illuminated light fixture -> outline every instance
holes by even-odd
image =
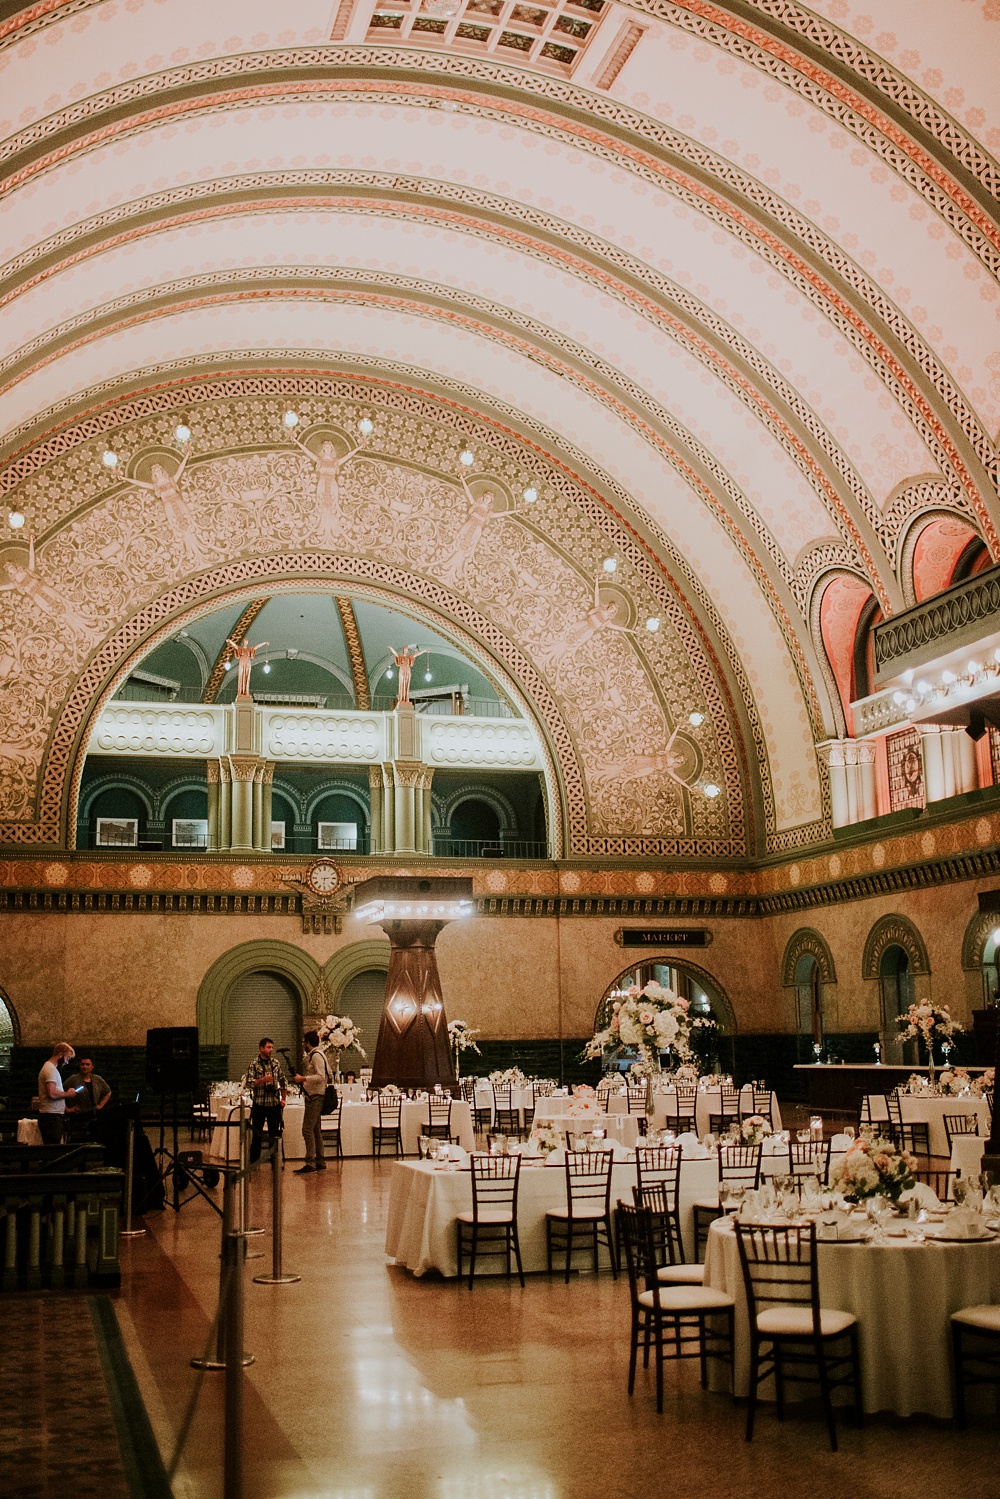
[[[646,619],[646,630],[651,633],[656,633],[660,627],[660,617],[652,616]]]
[[[432,672],[428,670],[424,674],[424,680],[427,682],[432,682],[433,678]]]
[[[902,706],[906,701],[905,694],[897,690],[893,695],[893,703],[898,706]]]
[[[420,903],[387,899],[374,899],[355,909],[354,914],[358,920],[374,923],[390,919],[415,919],[426,918],[448,920],[460,919],[472,915],[475,909],[472,900],[459,898],[455,899],[431,900]]]
[[[956,679],[955,675],[947,670],[942,673],[942,681],[945,685],[949,685],[957,680]]]
[[[526,503],[533,504],[538,501],[538,490],[533,486],[528,486],[523,491],[523,498]],[[1000,660],[1000,652],[998,652],[998,660]]]
[[[917,682],[916,690],[918,694],[924,695],[928,694],[930,690],[930,685],[924,679]]]
[[[704,722],[704,715],[698,711],[694,711],[689,714],[689,723],[692,727],[697,728]]]
[[[175,440],[180,444],[184,445],[190,441],[191,437],[191,429],[186,423],[182,422],[176,426],[174,433]]]
[[[109,448],[104,450],[101,457],[101,461],[104,467],[108,469],[114,469],[119,463],[118,455]]]
[[[364,439],[368,437],[374,432],[374,423],[369,417],[363,417],[358,424],[358,430]]]
[[[262,669],[265,674],[269,674],[271,670],[271,666],[269,661],[265,661]]]
[[[467,446],[464,447],[459,456],[459,461],[464,467],[468,468],[472,466],[474,462],[474,452]]]
[[[612,557],[607,557],[603,559],[602,566],[604,572],[610,575],[616,572],[618,564],[616,558]]]
[[[977,676],[981,668],[977,662],[973,661],[969,661],[966,668],[967,674],[973,677]]]
[[[390,679],[392,678],[393,674],[392,668],[389,668],[386,672],[386,677]]]
[[[25,523],[25,516],[20,510],[14,509],[9,512],[8,519],[8,524],[11,529],[16,531],[21,529]]]
[[[231,668],[232,663],[229,659],[224,664],[224,670],[228,672]]]
[[[287,410],[283,416],[283,424],[286,429],[294,429],[299,423],[299,416],[294,410]]]
[[[705,797],[713,800],[721,794],[721,788],[717,785],[713,783],[706,783],[702,789]]]
[[[908,712],[913,712],[917,706],[916,701],[913,697],[906,698],[905,706]]]

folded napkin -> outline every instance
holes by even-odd
[[[711,1153],[698,1138],[696,1134],[689,1131],[677,1137],[676,1144],[680,1145],[683,1157],[691,1159],[705,1159],[710,1157]]]
[[[901,1195],[900,1202],[906,1202],[911,1199],[915,1199],[920,1207],[934,1210],[940,1208],[941,1204],[937,1196],[928,1184],[917,1181],[913,1187]]]
[[[950,1212],[940,1223],[924,1226],[924,1232],[927,1237],[938,1236],[951,1239],[978,1239],[986,1232],[983,1218],[971,1209],[966,1207],[959,1207]]]
[[[845,1134],[838,1133],[834,1135],[831,1141],[831,1153],[837,1153],[846,1152],[854,1142],[853,1139]]]

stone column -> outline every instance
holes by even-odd
[[[847,777],[844,748],[845,741],[833,740],[816,745],[817,753],[829,771],[831,801],[831,820],[834,828],[847,826],[851,820],[849,807]]]
[[[380,768],[382,777],[382,820],[381,853],[391,853],[395,851],[396,845],[395,790],[394,770],[391,763],[383,763]]]
[[[384,852],[383,831],[383,774],[381,765],[369,767],[370,813],[370,853]]]
[[[232,839],[232,776],[227,757],[221,757],[218,763],[220,776],[219,797],[219,849],[227,849],[231,847]]]
[[[208,850],[217,851],[220,847],[220,769],[218,760],[210,760],[206,762],[207,786]]]
[[[425,768],[423,775],[423,852],[430,856],[433,852],[432,790],[433,776],[434,772],[432,768]]]
[[[254,784],[260,763],[257,756],[233,754],[228,757],[231,777],[231,811],[230,847],[236,850],[252,850],[254,846]]]
[[[402,1088],[452,1084],[456,1081],[434,943],[445,922],[430,920],[385,919],[380,922],[391,942],[385,1001],[373,1061],[372,1086],[392,1083]]]
[[[396,761],[393,766],[395,817],[395,853],[412,854],[417,853],[416,838],[416,794],[422,768],[418,765]]]
[[[262,835],[261,848],[266,852],[271,852],[271,828],[273,813],[273,779],[275,767],[274,762],[265,761],[262,778]]]
[[[873,741],[848,739],[827,741],[817,746],[817,752],[829,770],[830,777],[832,822],[834,827],[843,827],[875,817],[877,812],[876,777],[875,769],[876,747]]]

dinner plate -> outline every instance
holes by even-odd
[[[925,1232],[924,1238],[928,1241],[943,1243],[958,1243],[967,1244],[987,1242],[995,1242],[997,1237],[994,1233],[986,1232],[972,1236],[962,1236]]]

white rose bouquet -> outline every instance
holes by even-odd
[[[349,1016],[326,1015],[318,1030],[320,1042],[324,1049],[341,1051],[352,1048],[363,1057],[367,1055],[360,1043],[360,1030]]]
[[[981,1097],[987,1092],[994,1090],[995,1068],[989,1068],[970,1082],[970,1092],[977,1097]]]
[[[747,1116],[734,1127],[737,1137],[736,1143],[751,1146],[755,1146],[760,1144],[774,1133],[773,1129],[769,1121],[762,1116],[754,1114]]]
[[[852,1202],[859,1202],[875,1196],[885,1196],[895,1203],[902,1193],[915,1185],[916,1160],[912,1155],[900,1151],[887,1139],[859,1137],[853,1143],[834,1173],[831,1182],[832,1190],[841,1192],[845,1199]]]
[[[607,1046],[635,1047],[645,1059],[650,1060],[660,1051],[670,1048],[684,1061],[690,1057],[689,1037],[691,1024],[688,1014],[688,1001],[654,981],[649,981],[641,991],[634,986],[613,1001],[611,1017],[607,1028],[595,1034],[584,1050],[584,1058],[599,1057]]]

